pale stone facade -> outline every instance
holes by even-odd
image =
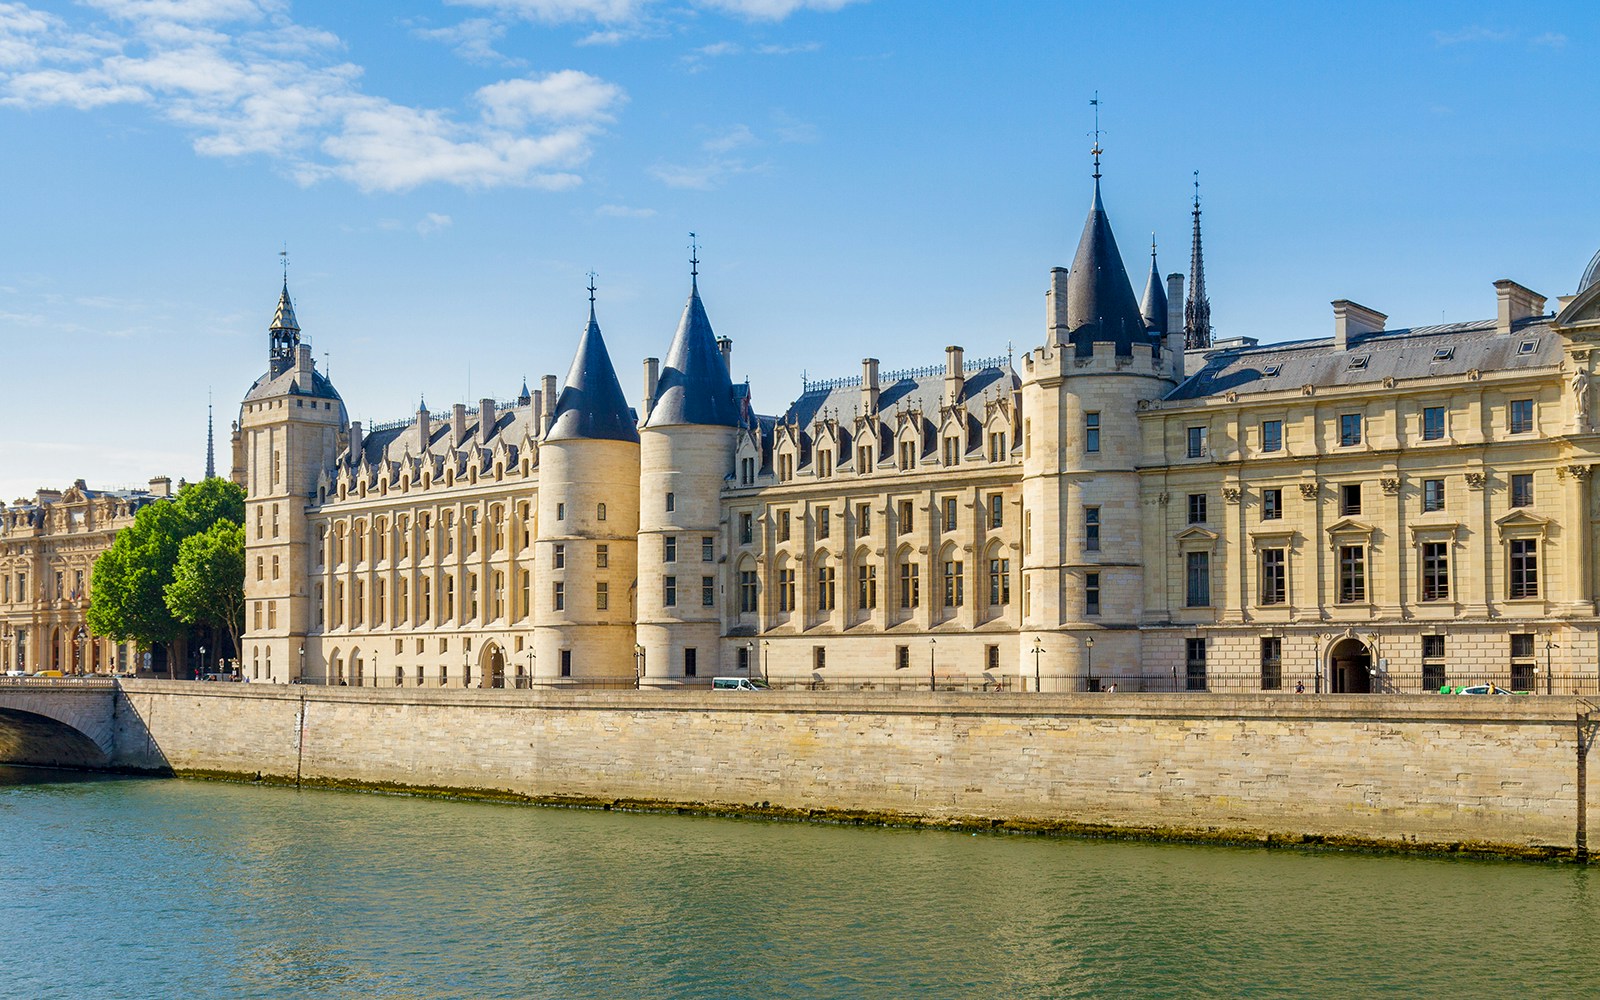
[[[944,365],[886,374],[867,358],[861,376],[809,384],[785,413],[763,417],[731,376],[731,342],[714,338],[695,287],[664,367],[648,359],[640,413],[624,400],[592,314],[567,383],[546,375],[539,391],[363,430],[301,346],[286,288],[272,330],[273,368],[248,395],[235,441],[235,473],[249,493],[246,673],[254,678],[371,685],[704,684],[714,675],[896,687],[936,684],[1027,689],[1413,691],[1484,681],[1521,689],[1595,691],[1600,650],[1595,603],[1595,502],[1588,476],[1597,444],[1588,389],[1600,327],[1600,276],[1594,268],[1556,310],[1515,282],[1496,282],[1496,319],[1390,331],[1382,313],[1337,300],[1333,337],[1266,345],[1182,327],[1209,309],[1183,304],[1183,278],[1151,272],[1143,303],[1135,301],[1098,193],[1094,203],[1072,268],[1051,271],[1042,343],[1022,356],[972,360],[950,346]]]
[[[23,498],[0,508],[0,673],[15,670],[34,672],[52,670],[67,674],[106,673],[136,669],[136,646],[92,634],[86,623],[95,559],[111,545],[117,532],[131,524],[139,507],[172,496],[170,479],[151,479],[148,489],[90,490],[81,479],[65,490],[38,490],[32,499]]]

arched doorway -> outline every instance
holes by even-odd
[[[485,672],[489,680],[489,687],[499,689],[505,688],[505,659],[502,649],[496,644],[492,644],[486,649],[485,664]]]
[[[350,686],[363,686],[363,662],[359,651],[352,651],[349,665],[350,669]]]
[[[1331,693],[1372,693],[1373,661],[1370,648],[1358,638],[1346,637],[1335,642],[1329,650],[1328,673]]]

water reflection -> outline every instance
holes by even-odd
[[[1514,994],[1535,982],[1542,996],[1590,994],[1587,958],[1600,943],[1586,871],[1564,867],[861,829],[560,810],[170,781],[97,782],[0,787],[0,842],[10,846],[0,873],[0,926],[25,931],[0,936],[1,996],[482,997],[1007,997]],[[48,927],[49,938],[85,944],[67,949],[21,946]]]

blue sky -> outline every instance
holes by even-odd
[[[585,273],[598,271],[600,320],[629,397],[638,402],[640,359],[664,354],[688,291],[688,232],[699,233],[706,308],[765,412],[780,411],[799,391],[799,376],[853,375],[868,353],[890,368],[939,363],[946,343],[986,356],[1039,343],[1049,268],[1069,264],[1089,201],[1090,95],[1101,94],[1106,205],[1137,286],[1154,230],[1164,272],[1188,270],[1190,171],[1201,170],[1209,290],[1217,333],[1274,340],[1326,335],[1332,298],[1355,298],[1404,325],[1492,316],[1494,279],[1510,276],[1552,297],[1571,292],[1600,239],[1595,181],[1597,8],[1586,4],[1214,4],[938,3],[884,0],[460,0],[325,5],[283,0],[0,0],[0,328],[10,433],[0,437],[0,496],[10,499],[81,477],[100,487],[201,473],[208,389],[223,431],[262,368],[284,244],[300,321],[357,419],[391,419],[428,404],[514,395],[524,375],[564,374],[586,315]]]

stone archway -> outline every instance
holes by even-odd
[[[482,663],[482,676],[486,682],[485,686],[490,688],[503,689],[506,685],[506,663],[504,653],[498,643],[491,643],[483,650]]]
[[[1328,652],[1327,673],[1330,693],[1368,694],[1374,691],[1374,662],[1371,648],[1361,640],[1352,636],[1346,636],[1333,643]]]

